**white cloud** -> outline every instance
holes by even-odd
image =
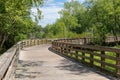
[[[80,2],[84,2],[86,0],[77,0]]]
[[[31,10],[32,13],[37,14],[37,10],[34,6]]]
[[[40,23],[43,27],[47,25],[47,24],[51,24],[55,22],[56,20],[57,19],[61,16],[57,13],[63,8],[64,2],[63,1],[59,2],[58,2],[55,0],[44,0],[44,6],[40,8],[42,11],[42,15],[44,16],[42,20],[39,21],[39,25]],[[31,9],[34,14],[36,15],[37,14],[37,10],[34,8]],[[86,1],[84,0],[78,0],[76,1],[82,2]],[[64,0],[67,1],[72,1],[70,0]],[[33,17],[33,19],[34,19],[34,18]]]
[[[49,3],[49,4],[45,6],[40,8],[41,12],[42,10],[43,19],[39,21],[39,25],[40,23],[43,27],[47,25],[47,24],[51,24],[55,22],[56,20],[57,19],[61,16],[57,13],[64,7],[60,6],[64,4],[60,2],[58,3],[54,4],[56,3]],[[37,15],[37,9],[33,7],[31,10],[32,14],[36,15]],[[33,15],[31,15],[31,16],[34,21],[35,17],[34,19]]]
[[[74,1],[84,2],[86,0],[76,0]],[[67,0],[69,2],[72,0]]]
[[[58,19],[60,16],[58,13],[63,7],[64,2],[49,2],[51,3],[47,3],[43,5],[45,6],[41,7],[43,18],[44,19],[40,20],[39,25],[40,23],[43,27],[47,25],[47,24],[51,24],[55,22],[57,18]],[[55,1],[53,0],[48,0],[51,1]],[[34,9],[34,11],[35,11],[35,10]]]
[[[49,2],[53,2],[55,0],[46,0]]]
[[[44,0],[44,2],[45,4],[53,2],[55,0]]]
[[[44,16],[42,20],[40,22],[41,25],[44,26],[48,24],[54,23],[56,20],[56,19],[60,17],[58,13],[62,8],[63,7],[55,6],[56,5],[49,7],[45,7],[41,8],[42,12],[42,13]]]

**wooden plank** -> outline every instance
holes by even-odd
[[[0,80],[2,80],[4,78],[7,71],[12,61],[16,51],[16,47],[15,49],[16,46],[15,46],[11,48],[6,52],[4,54],[0,56]],[[1,58],[2,57],[4,58]],[[1,59],[2,59],[2,60],[1,61]]]
[[[119,53],[120,51],[120,49],[112,48],[108,47],[98,46],[87,45],[83,45],[72,43],[59,42],[57,43],[62,44],[69,44],[71,46],[81,48],[94,50],[105,51]]]
[[[120,54],[117,54],[116,57],[116,65],[119,66],[120,66]],[[117,68],[117,72],[116,72],[119,76],[120,74],[120,68]]]
[[[93,52],[93,50],[90,55],[90,65],[93,66],[93,61],[94,63],[93,59],[93,55],[94,57]]]
[[[105,67],[105,63],[103,62],[105,62],[105,58],[104,55],[105,57],[105,52],[103,51],[101,51],[101,66],[102,70],[101,68],[102,71]]]

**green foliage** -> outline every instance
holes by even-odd
[[[15,38],[17,41],[24,40],[22,39],[27,39],[27,35],[22,34],[18,34]]]
[[[49,31],[49,34],[46,34],[45,33],[46,37],[49,35],[49,37],[60,37],[65,38],[82,37],[89,37],[96,38],[94,42],[100,45],[104,45],[105,40],[106,36],[111,36],[111,35],[116,37],[117,40],[117,36],[120,35],[120,4],[120,0],[86,0],[82,5],[80,2],[73,0],[69,1],[71,2],[66,2],[64,3],[64,7],[59,13],[61,17],[57,20],[54,24],[50,25],[49,29],[46,31]],[[59,34],[60,32],[61,34],[61,35]],[[46,28],[48,27],[47,25]]]
[[[32,15],[31,10],[32,7],[36,7],[38,11],[38,16],[36,16],[36,17],[38,21],[41,17],[41,11],[39,10],[39,6],[44,2],[41,0],[36,0],[38,1],[34,0],[0,0],[0,47],[1,49],[6,48],[8,48],[16,42],[20,40],[29,38],[31,37],[30,34],[33,33],[32,30],[35,25],[36,27],[37,28],[42,26],[37,26],[37,23],[32,21],[31,17],[29,16]],[[41,31],[40,29],[39,31]]]

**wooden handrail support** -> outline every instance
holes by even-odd
[[[102,71],[111,73],[112,75],[120,77],[120,49],[113,48],[100,46],[87,45],[85,44],[83,45],[75,43],[69,42],[65,42],[60,40],[56,40],[52,42],[52,49],[57,52],[66,55],[64,56],[68,56],[75,59],[75,60],[79,61],[83,63],[87,63],[90,66],[95,67],[95,66]],[[112,60],[114,60],[112,61],[116,63],[115,64],[106,61],[107,59]],[[111,70],[107,68],[109,67],[106,66],[108,66],[115,69],[116,70]],[[94,64],[96,62],[100,64],[99,66],[98,66]],[[96,59],[95,56],[99,57],[101,59]],[[111,52],[114,56],[109,55]],[[89,60],[90,61],[85,61],[85,60]],[[89,57],[88,55],[89,53]]]
[[[92,42],[96,39],[94,38],[87,37],[85,38],[74,38],[60,39],[59,39],[55,41],[64,42],[70,42],[80,44],[87,44],[94,43]],[[107,36],[105,42],[107,43],[120,42],[120,37],[118,36],[116,41],[116,37],[112,36],[109,36],[108,38]]]
[[[28,47],[36,45],[46,44],[50,44],[52,40],[50,39],[33,39],[31,40],[27,40],[21,41],[19,42],[7,51],[3,54],[0,56],[0,80],[14,80],[12,79],[16,76],[14,76],[15,70],[17,63],[18,63],[20,50],[25,47]]]

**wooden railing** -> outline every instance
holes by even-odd
[[[118,36],[116,40],[116,37],[112,36],[110,36],[106,38],[106,42],[120,42],[120,37]]]
[[[8,79],[9,80],[9,76],[10,77],[13,72],[14,74],[14,69],[16,68],[13,68],[17,65],[15,65],[18,61],[19,47],[20,43],[16,45],[11,48],[6,52],[2,55],[0,57],[0,80],[7,80]]]
[[[19,42],[7,51],[3,54],[0,56],[0,80],[13,80],[13,79],[15,76],[14,75],[17,63],[18,63],[19,57],[19,53],[22,48],[27,47],[38,45],[45,44],[50,44],[52,40],[50,39],[35,39],[31,40],[26,40]]]
[[[21,48],[33,46],[37,45],[46,44],[51,44],[51,42],[55,39],[33,39],[31,40],[25,40],[20,43],[22,44]]]
[[[52,42],[52,49],[55,51],[70,57],[75,59],[75,60],[79,61],[83,63],[85,63],[90,66],[95,67],[101,70],[102,71],[111,73],[111,74],[116,76],[120,76],[120,49],[113,48],[100,46],[86,45],[76,44],[78,43],[65,42],[58,40],[56,40]]]
[[[19,52],[22,48],[27,47],[38,45],[45,44],[51,44],[51,43],[53,40],[52,46],[53,50],[54,50],[61,53],[66,54],[68,56],[70,56],[85,63],[89,63],[92,66],[96,65],[96,66],[98,65],[94,64],[96,62],[100,64],[101,65],[97,67],[100,67],[102,71],[107,69],[106,65],[107,66],[109,66],[116,70],[112,70],[111,72],[113,72],[117,75],[120,75],[120,50],[118,49],[104,47],[96,46],[80,45],[83,44],[93,41],[90,39],[85,38],[83,39],[62,39],[53,41],[54,40],[48,39],[40,39],[26,40],[19,42],[7,51],[2,55],[0,57],[0,80],[10,80],[11,76],[14,77],[14,75],[15,69],[19,59]],[[109,62],[111,63],[106,62],[106,59],[109,59],[113,61],[113,63]],[[107,52],[112,52],[113,56],[111,56],[105,53],[109,53]],[[101,59],[97,59],[93,57],[96,56],[100,58]],[[111,69],[108,69],[109,72],[110,70]]]
[[[80,44],[88,44],[92,42],[93,42],[93,38],[71,38],[67,39],[59,39],[55,41],[62,42],[67,42]]]
[[[59,39],[56,41],[63,42],[67,42],[81,44],[90,44],[95,42],[93,41],[97,39],[93,38],[90,38],[89,37],[85,38],[73,38],[63,39]],[[110,36],[106,38],[105,42],[109,44],[109,43],[120,42],[120,37],[117,37],[117,40],[116,37],[112,36]]]

